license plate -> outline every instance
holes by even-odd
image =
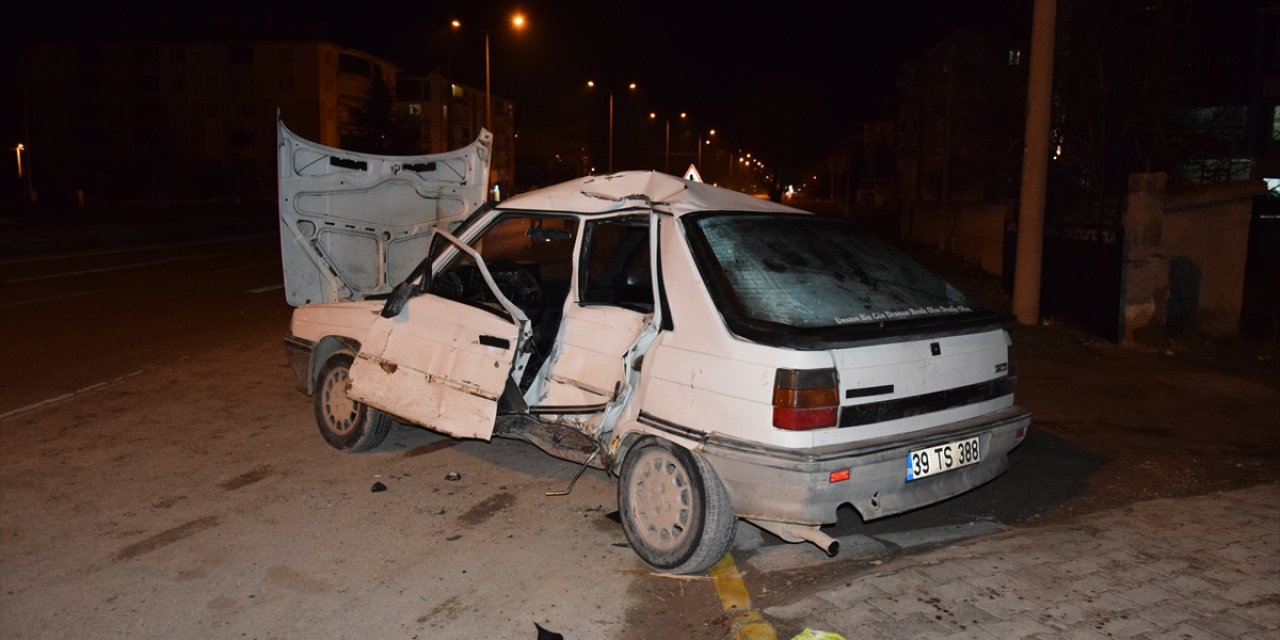
[[[943,473],[980,462],[980,454],[979,437],[974,437],[909,451],[906,461],[908,481]]]

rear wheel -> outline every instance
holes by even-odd
[[[725,554],[733,542],[737,520],[726,492],[711,466],[701,457],[676,444],[661,438],[647,437],[632,447],[623,463],[619,481],[619,504],[622,523],[631,546],[645,563],[656,570],[685,574],[705,571]]]
[[[391,420],[383,413],[349,397],[350,369],[354,359],[349,353],[340,353],[332,356],[327,360],[319,375],[314,396],[315,415],[319,431],[327,442],[335,448],[351,452],[361,452],[376,448],[384,441],[390,429]]]

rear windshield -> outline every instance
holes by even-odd
[[[797,332],[831,336],[933,326],[946,322],[991,319],[992,315],[978,309],[962,293],[897,250],[847,222],[813,216],[736,213],[716,213],[684,218],[700,263],[701,272],[727,321],[739,334],[763,331]]]

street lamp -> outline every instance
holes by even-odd
[[[665,119],[665,135],[664,158],[664,172],[670,174],[669,164],[670,156],[670,118]],[[649,116],[650,120],[656,120],[657,116],[657,112],[650,112]],[[687,119],[687,113],[682,111],[679,115],[679,119]]]
[[[698,138],[697,157],[697,165],[701,171],[702,163],[702,150],[704,142],[703,138],[700,134]],[[705,140],[706,145],[711,145],[711,138],[716,135],[715,129],[709,129],[708,136]]]
[[[610,89],[609,96],[608,137],[608,172],[613,173],[613,140],[614,118],[614,93]],[[636,90],[637,86],[635,82],[631,82],[626,87],[630,91]],[[595,88],[596,84],[593,80],[587,80],[587,88]]]
[[[486,118],[486,128],[493,133],[492,112],[491,78],[490,67],[490,30],[486,29],[484,35],[485,98]],[[524,28],[527,21],[523,14],[517,13],[512,15],[510,23],[513,28],[518,31]],[[456,30],[462,28],[461,20],[455,19],[450,22],[451,28]]]

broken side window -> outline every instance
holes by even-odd
[[[580,303],[587,305],[600,304],[620,306],[648,313],[653,309],[652,280],[649,253],[649,225],[647,217],[638,216],[594,221],[587,224],[580,279],[582,283],[579,298]]]

